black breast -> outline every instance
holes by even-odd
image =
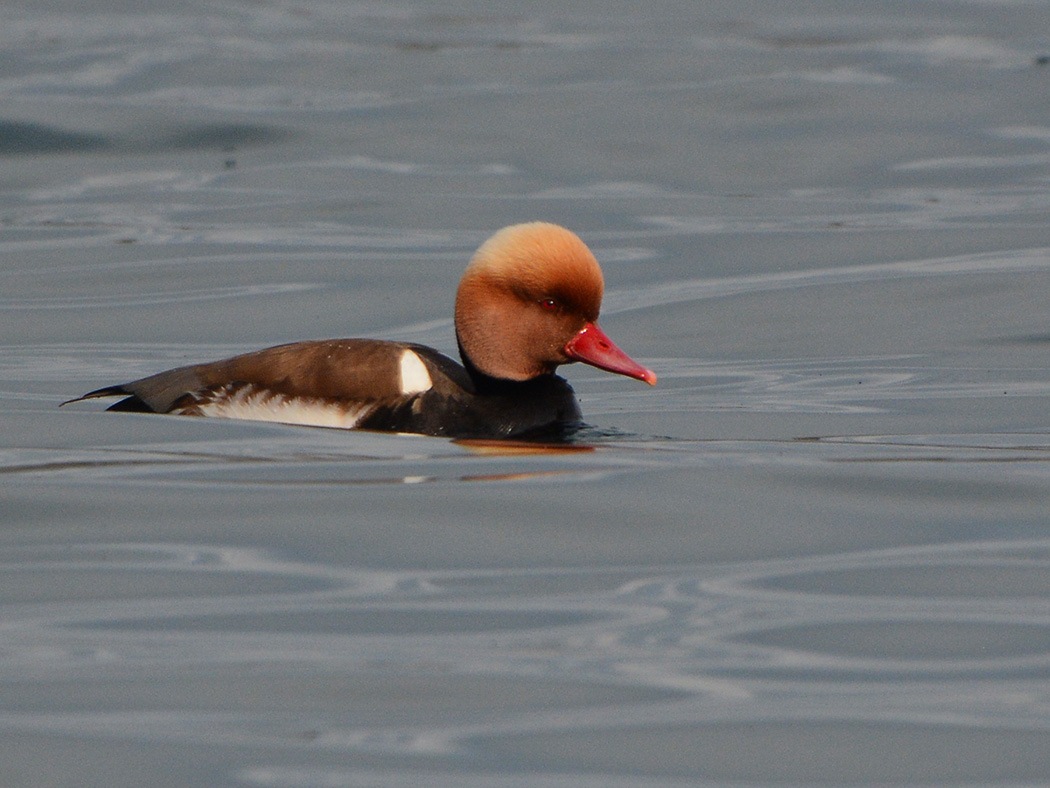
[[[485,381],[471,393],[458,386],[448,387],[437,384],[430,390],[409,399],[379,407],[359,424],[358,428],[391,431],[409,432],[448,437],[500,438],[506,437],[555,439],[566,436],[581,425],[581,413],[573,390],[563,378],[553,375],[545,375],[527,382]]]

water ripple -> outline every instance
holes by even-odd
[[[65,295],[47,298],[0,299],[0,310],[68,310],[110,308],[114,306],[139,306],[219,300],[234,298],[255,297],[300,292],[319,289],[322,285],[310,283],[295,283],[289,282],[225,287],[161,292],[143,292],[132,294],[97,296],[75,296]]]

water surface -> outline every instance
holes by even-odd
[[[1042,2],[727,3],[417,4],[191,2],[157,10],[94,0],[86,4],[10,3],[0,15],[0,524],[0,783],[6,786],[461,786],[597,788],[716,785],[1041,785],[1050,783],[1050,537],[1048,123],[1050,12]],[[450,314],[456,281],[472,250],[498,226],[534,218],[576,230],[600,257],[608,285],[602,327],[661,378],[655,389],[589,368],[567,368],[590,426],[569,447],[526,447],[250,423],[104,413],[98,403],[58,404],[87,390],[179,365],[300,338],[359,336],[412,339],[455,353]]]

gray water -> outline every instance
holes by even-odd
[[[702,786],[1050,786],[1050,5],[1042,1],[736,2],[170,2],[7,0],[0,15],[0,786],[104,786],[635,788]],[[578,232],[602,260],[608,289],[601,325],[624,349],[660,374],[656,389],[585,367],[566,368],[591,426],[575,445],[545,450],[254,423],[106,413],[98,403],[58,404],[90,389],[179,365],[296,339],[353,336],[412,339],[454,353],[450,302],[470,252],[497,227],[529,219],[553,220]]]

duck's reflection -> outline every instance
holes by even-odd
[[[534,441],[498,439],[463,438],[452,440],[453,443],[466,449],[472,453],[482,455],[510,456],[531,455],[553,455],[592,452],[596,450],[593,445],[564,442]]]

